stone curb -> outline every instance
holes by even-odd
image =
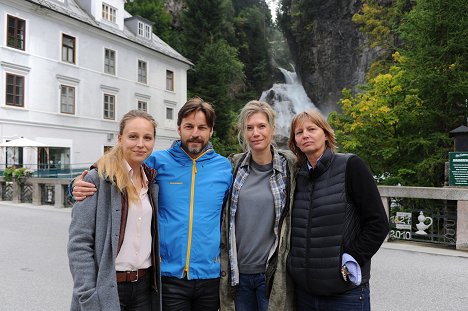
[[[381,247],[385,249],[398,250],[405,251],[418,252],[437,255],[447,256],[460,257],[468,258],[468,251],[459,250],[453,249],[443,245],[410,241],[393,241],[389,242],[384,242]]]

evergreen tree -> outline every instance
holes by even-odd
[[[269,19],[271,20],[271,15],[270,10],[265,0],[232,0],[233,6],[237,16],[243,10],[247,8],[253,7],[257,7],[258,8],[263,12],[270,15]]]
[[[184,36],[184,47],[183,51],[185,56],[189,58],[192,62],[196,63],[207,45],[230,36],[229,31],[229,27],[230,23],[228,19],[230,11],[230,1],[224,0],[186,0],[186,10],[183,15],[182,19]]]
[[[202,52],[194,69],[194,76],[196,76],[191,89],[192,95],[197,95],[210,102],[214,105],[216,111],[217,119],[215,129],[216,136],[228,146],[233,143],[233,138],[235,134],[232,129],[233,117],[234,110],[233,105],[233,93],[238,92],[238,89],[242,87],[244,77],[243,70],[243,64],[237,59],[237,50],[229,45],[224,40],[220,40],[214,43],[208,44]]]
[[[406,15],[400,29],[400,35],[405,43],[401,53],[407,60],[404,64],[412,86],[418,89],[421,97],[426,103],[426,107],[431,113],[431,119],[427,121],[429,126],[428,131],[432,132],[436,131],[446,133],[460,125],[462,121],[464,103],[468,96],[468,9],[468,0],[421,0],[416,2],[414,9]]]
[[[270,15],[265,15],[262,9],[252,5],[251,7],[243,9],[235,19],[236,41],[239,52],[239,58],[245,65],[246,84],[248,90],[251,90],[252,96],[258,98],[262,91],[270,87],[273,70],[271,64],[270,47],[267,36],[267,29],[270,19]]]

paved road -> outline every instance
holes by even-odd
[[[459,311],[468,310],[468,253],[454,250],[449,251],[412,244],[398,245],[400,243],[386,243],[372,259],[371,284],[371,299],[373,311]],[[402,249],[392,249],[400,246],[410,246]]]
[[[5,205],[6,202],[0,202],[0,271],[0,310],[7,311],[34,311],[38,310],[57,311],[69,310],[72,287],[72,281],[68,266],[66,247],[68,236],[68,228],[70,220],[70,209],[41,208]]]
[[[67,231],[70,219],[70,210],[47,207],[33,207],[25,204],[15,205],[5,202],[0,203],[0,310],[5,311],[64,311],[69,309],[72,285],[66,253]],[[415,244],[386,243],[373,259],[371,286],[372,311],[455,311],[468,310],[468,253],[438,248],[425,247]]]

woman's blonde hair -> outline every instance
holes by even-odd
[[[322,115],[320,111],[316,109],[311,109],[298,114],[292,119],[290,129],[290,135],[288,143],[289,149],[296,155],[297,159],[297,163],[300,167],[307,161],[307,157],[300,149],[296,144],[295,139],[295,133],[296,127],[302,125],[305,121],[309,121],[313,123],[323,130],[327,139],[326,142],[326,146],[330,148],[332,152],[336,152],[337,147],[336,142],[334,131],[330,125],[327,121]]]
[[[267,118],[269,124],[273,131],[275,130],[276,118],[276,114],[272,108],[268,103],[254,100],[250,101],[241,109],[238,120],[238,140],[244,151],[248,151],[250,149],[246,137],[247,126],[247,122],[248,118],[257,113],[263,113]],[[271,143],[274,143],[273,139]]]
[[[122,147],[120,143],[118,143],[100,158],[97,163],[98,173],[101,178],[110,180],[122,193],[127,193],[129,201],[138,202],[139,200],[139,196],[129,177],[126,165],[125,165]],[[127,122],[136,118],[141,118],[150,122],[154,129],[154,137],[156,134],[156,130],[157,124],[153,117],[144,111],[136,110],[131,110],[123,116],[119,126],[119,135],[122,135]]]

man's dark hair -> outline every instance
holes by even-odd
[[[214,109],[211,104],[210,104],[199,97],[194,97],[189,100],[183,105],[178,114],[177,126],[180,126],[183,118],[195,112],[200,111],[204,113],[206,120],[207,124],[210,128],[214,128],[215,117],[215,113]]]

